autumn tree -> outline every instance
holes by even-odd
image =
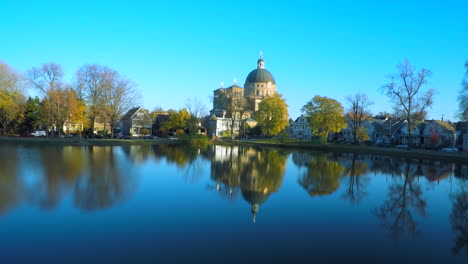
[[[170,115],[168,121],[167,121],[162,125],[162,129],[166,130],[171,129],[178,130],[182,130],[186,128],[187,126],[187,122],[190,118],[190,114],[188,110],[185,108]]]
[[[262,128],[262,133],[268,136],[277,134],[283,130],[288,124],[288,120],[289,116],[288,111],[288,107],[286,103],[281,94],[275,94],[270,96],[265,97],[262,102],[260,102],[258,111],[255,114],[255,119],[258,123],[257,124]]]
[[[319,136],[323,139],[327,138],[330,132],[335,133],[346,127],[344,116],[344,111],[342,105],[337,101],[333,99],[326,97],[322,97],[317,95],[313,99],[303,106],[301,110],[304,114],[308,121],[310,125],[312,132]]]
[[[466,74],[465,72],[465,77],[462,81],[462,88],[459,93],[458,99],[459,103],[459,117],[463,120],[468,120],[468,60],[465,64]]]
[[[413,128],[415,127],[417,119],[423,117],[426,110],[432,106],[433,102],[433,97],[436,92],[433,88],[428,89],[426,88],[431,72],[428,70],[423,68],[418,71],[406,59],[405,62],[397,66],[397,73],[388,76],[389,82],[382,86],[382,90],[390,99],[394,104],[394,109],[396,114],[405,118],[408,123],[408,134],[411,138]]]
[[[82,108],[81,103],[74,90],[70,87],[66,87],[64,88],[54,89],[49,91],[47,97],[43,99],[40,109],[41,115],[43,122],[50,125],[55,127],[55,129],[59,134],[63,132],[64,124],[68,121],[79,121],[82,114]]]
[[[354,142],[358,142],[358,131],[366,117],[370,115],[369,111],[369,107],[374,103],[369,100],[366,94],[360,92],[351,96],[351,95],[346,98],[349,106],[349,111],[350,125],[354,139]]]
[[[0,124],[2,128],[4,134],[6,133],[9,125],[21,115],[22,111],[22,107],[24,103],[25,99],[23,94],[22,83],[23,77],[18,73],[11,68],[6,64],[0,62]]]

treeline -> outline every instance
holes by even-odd
[[[69,83],[65,81],[63,67],[59,64],[51,62],[32,68],[24,73],[16,71],[6,64],[0,62],[0,122],[2,134],[27,134],[36,129],[43,129],[58,134],[63,133],[63,127],[66,122],[80,124],[94,132],[94,125],[97,121],[109,125],[111,133],[120,120],[121,116],[133,107],[140,103],[140,96],[134,83],[122,75],[117,71],[106,66],[91,64],[84,65],[77,70],[73,82]],[[26,91],[27,87],[33,87],[41,93],[41,98],[37,97],[32,98],[27,96]]]

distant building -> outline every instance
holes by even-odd
[[[424,141],[424,145],[427,147],[432,147],[436,148],[441,147],[450,147],[454,146],[456,139],[456,135],[455,128],[449,123],[437,120],[433,120],[428,123],[424,129],[423,133]]]
[[[152,121],[150,116],[148,110],[144,109],[141,107],[136,107],[129,110],[122,118],[120,124],[122,134],[135,136],[148,135],[152,135]]]
[[[247,99],[248,106],[241,116],[235,117],[240,121],[236,121],[233,131],[236,134],[246,126],[245,122],[252,124],[257,123],[252,119],[253,113],[257,111],[261,101],[267,96],[276,94],[276,83],[274,77],[269,71],[265,69],[265,64],[261,55],[257,62],[257,68],[249,73],[244,83],[244,87],[238,86],[236,82],[233,85],[226,88],[221,87],[213,91],[213,108],[210,112],[209,133],[210,136],[220,136],[228,130],[230,129],[231,116],[226,110],[226,106],[222,99],[223,98],[222,93],[229,93]],[[241,113],[235,113],[233,114],[241,115]]]
[[[291,122],[290,123],[288,130],[292,139],[298,139],[311,140],[314,136],[307,120],[303,115],[299,116],[295,121]]]

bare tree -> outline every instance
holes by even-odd
[[[109,84],[104,91],[104,109],[102,113],[104,118],[109,122],[111,133],[112,139],[114,134],[114,129],[117,125],[123,115],[129,110],[140,103],[140,98],[139,93],[135,90],[136,85],[131,81],[127,79],[122,77],[116,72],[115,72]]]
[[[46,95],[52,90],[58,89],[63,85],[62,80],[64,73],[61,65],[54,62],[50,62],[41,65],[40,67],[34,67],[27,72],[27,77],[33,86],[41,91]]]
[[[34,67],[27,72],[27,78],[34,88],[35,88],[42,92],[44,96],[43,100],[43,104],[41,108],[41,118],[42,122],[46,127],[60,130],[61,117],[67,115],[62,107],[62,103],[59,95],[57,94],[62,94],[62,89],[65,89],[65,85],[63,81],[63,77],[64,73],[61,65],[54,62],[48,62],[50,63],[45,63],[38,67]]]
[[[235,132],[236,128],[240,128],[240,123],[243,118],[245,113],[247,109],[247,100],[243,97],[243,92],[233,88],[229,89],[225,89],[220,92],[217,99],[223,107],[221,108],[225,110],[225,117],[229,118],[229,124],[228,126],[230,130],[231,134],[231,139],[234,140],[235,138]]]
[[[413,127],[415,127],[417,118],[422,116],[425,111],[433,105],[433,97],[436,92],[433,88],[425,89],[425,84],[428,84],[428,79],[431,75],[430,71],[424,68],[419,71],[415,71],[415,67],[411,66],[408,60],[405,60],[405,62],[397,66],[398,72],[387,77],[390,82],[382,86],[382,91],[393,101],[396,114],[404,117],[408,123],[408,128],[409,142],[413,142],[411,141]]]
[[[465,77],[462,81],[462,88],[459,93],[458,99],[459,103],[459,117],[463,120],[468,120],[468,60],[465,64],[466,72]]]
[[[369,101],[366,94],[359,92],[352,96],[348,96],[346,99],[349,105],[349,110],[351,121],[350,123],[354,139],[354,142],[357,142],[357,131],[361,126],[366,117],[370,115],[369,108],[374,102]]]
[[[190,114],[190,117],[187,123],[188,127],[189,130],[191,134],[195,134],[197,131],[202,118],[207,115],[207,110],[205,105],[202,101],[195,97],[187,99],[185,105]]]
[[[105,109],[105,102],[106,90],[109,90],[114,84],[116,78],[117,72],[105,66],[93,64],[91,65],[84,65],[76,72],[76,89],[80,98],[86,100],[88,107],[88,114],[90,119],[91,129],[94,132],[94,126],[97,118],[103,116],[103,112]]]

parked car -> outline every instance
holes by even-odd
[[[45,137],[46,135],[46,131],[41,130],[37,130],[39,131],[36,131],[30,134],[33,136],[36,137]]]
[[[458,152],[458,149],[454,147],[445,147],[447,148],[443,148],[442,151],[447,152]]]
[[[395,147],[399,149],[408,149],[409,148],[408,145],[396,145]]]

